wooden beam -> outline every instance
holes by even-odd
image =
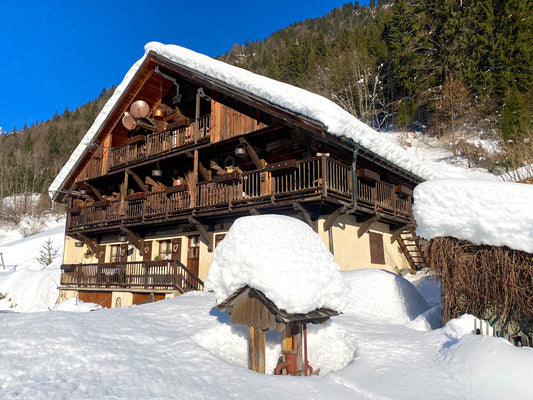
[[[211,179],[211,175],[209,171],[204,167],[202,163],[198,160],[198,170],[202,176],[206,181]]]
[[[371,225],[371,224],[380,220],[380,216],[377,214],[372,216],[363,222],[363,224],[359,227],[358,232],[358,238],[360,238],[367,232]]]
[[[406,224],[404,225],[403,225],[399,228],[394,231],[393,231],[390,241],[391,244],[395,242],[400,236],[410,225],[411,224]]]
[[[323,229],[324,231],[328,231],[333,224],[337,217],[343,214],[347,213],[348,207],[347,205],[343,205],[329,215],[323,224]]]
[[[188,221],[189,219],[189,222],[195,225],[204,241],[207,243],[208,247],[208,251],[211,252],[213,251],[213,240],[212,236],[200,221],[199,221],[192,216],[189,216]]]
[[[265,163],[263,159],[262,161],[257,154],[254,148],[249,144],[247,140],[241,137],[239,140],[241,144],[245,146],[247,151],[255,165],[256,169],[262,169],[265,167]]]
[[[104,200],[104,199],[100,191],[94,187],[94,186],[87,182],[86,181],[84,185],[97,197],[98,201],[100,201]]]
[[[310,214],[299,202],[295,202],[294,204],[293,202],[293,208],[301,213],[306,221],[312,229],[316,232],[318,232],[318,226],[317,221],[313,221]]]
[[[148,193],[148,189],[140,178],[139,176],[129,169],[128,168],[127,172],[130,176],[131,175],[138,186],[144,193]]]
[[[142,252],[143,250],[143,246],[141,240],[136,236],[134,232],[122,225],[121,226],[120,228],[122,232],[123,232],[127,235],[129,240],[135,248]]]
[[[86,244],[94,253],[96,255],[98,254],[100,246],[99,245],[94,243],[90,238],[83,234],[79,233],[78,235],[77,233],[77,239],[80,240]]]

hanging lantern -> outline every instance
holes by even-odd
[[[158,103],[155,108],[153,112],[152,116],[154,119],[163,120],[167,115],[167,111],[165,105],[161,103]]]
[[[243,144],[239,144],[235,149],[234,152],[236,157],[242,157],[246,156],[246,149],[244,145]]]
[[[158,163],[156,169],[153,169],[152,172],[152,176],[157,177],[161,177],[163,175],[163,171],[160,169]]]
[[[120,233],[117,238],[119,242],[127,242],[128,239],[126,234],[122,233]]]

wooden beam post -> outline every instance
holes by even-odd
[[[318,232],[318,225],[317,221],[313,221],[310,214],[299,202],[295,202],[294,204],[293,202],[293,208],[301,213],[306,221],[312,229],[316,232]]]
[[[380,216],[377,214],[372,216],[363,222],[363,224],[359,227],[358,232],[358,238],[360,238],[367,232],[371,225],[373,223],[380,220]]]
[[[206,243],[208,247],[208,251],[211,252],[213,251],[213,235],[205,228],[203,224],[192,216],[189,216],[188,221],[189,219],[189,222],[194,224],[198,230],[200,234],[200,235]]]
[[[408,228],[410,224],[406,224],[404,225],[403,225],[399,228],[394,231],[393,232],[390,240],[391,245],[393,243],[399,238],[402,233],[403,232]]]
[[[297,371],[294,375],[301,376],[303,373],[303,364],[302,357],[303,359],[302,339],[302,327],[300,323],[298,323],[293,326],[293,349],[296,353],[296,357]]]
[[[201,98],[197,91],[196,95],[196,99],[195,116],[195,120],[194,139],[194,143],[196,144],[198,140],[199,136],[199,129],[200,109],[200,102]]]
[[[143,246],[140,239],[135,235],[136,234],[124,226],[121,226],[120,228],[122,232],[126,233],[126,236],[127,234],[129,240],[135,248],[142,252],[143,250]]]
[[[211,175],[209,171],[204,167],[202,163],[198,160],[198,169],[200,173],[204,179],[206,181],[211,179]]]
[[[100,191],[94,187],[94,186],[87,182],[86,181],[84,185],[97,197],[98,201],[100,201],[104,200],[104,199]]]
[[[77,239],[80,240],[86,244],[94,253],[96,256],[99,252],[99,245],[94,243],[90,238],[85,235],[81,233],[80,232],[77,236]]]
[[[247,140],[241,137],[238,141],[245,146],[248,153],[252,159],[257,170],[258,169],[262,169],[265,167],[265,163],[263,159],[262,161],[257,154],[254,148],[249,144]]]
[[[326,220],[324,221],[323,225],[323,229],[324,231],[328,231],[333,224],[336,218],[342,214],[346,213],[348,209],[348,205],[345,205],[340,207],[328,216]]]
[[[249,327],[249,345],[248,364],[248,368],[256,372],[265,374],[265,333],[262,329],[253,327]]]
[[[144,193],[148,193],[148,190],[146,186],[140,178],[139,176],[129,169],[127,169],[127,174],[131,175],[138,186]]]

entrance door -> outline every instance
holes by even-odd
[[[187,264],[188,269],[196,275],[198,276],[199,272],[200,235],[195,235],[189,237],[188,249]],[[190,279],[189,282],[193,287],[197,287],[196,281]]]

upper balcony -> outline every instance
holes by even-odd
[[[202,141],[209,138],[211,119],[211,115],[206,115],[189,125],[181,127],[177,129],[171,129],[155,133],[145,136],[140,135],[129,139],[128,144],[117,147],[111,149],[108,170],[114,169],[169,152],[176,149],[195,143],[195,133],[198,124],[198,141]]]
[[[270,164],[264,169],[245,172],[237,171],[217,176],[211,180],[198,183],[189,188],[186,184],[168,187],[164,190],[147,193],[141,192],[130,195],[123,199],[109,199],[104,201],[79,203],[70,209],[67,230],[74,231],[97,229],[106,226],[144,222],[150,223],[161,222],[190,214],[205,215],[219,211],[225,212],[288,202],[321,200],[344,203],[351,202],[354,191],[352,185],[352,168],[325,155],[304,160],[289,160],[278,163]],[[357,204],[359,210],[368,213],[376,213],[406,221],[410,219],[412,199],[410,191],[405,187],[379,181],[369,170],[358,170],[357,189]]]

